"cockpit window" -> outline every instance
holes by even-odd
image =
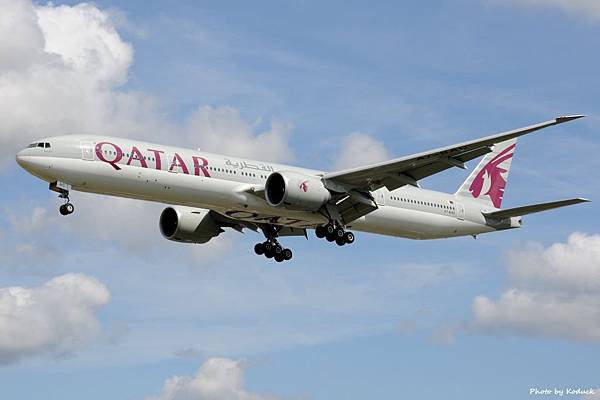
[[[27,148],[43,148],[47,149],[51,148],[51,144],[47,142],[36,142],[28,145]]]

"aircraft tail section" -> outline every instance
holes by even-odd
[[[494,145],[491,150],[480,162],[454,195],[459,196],[477,199],[485,205],[500,208],[504,195],[512,160],[516,146],[517,139],[511,139]]]
[[[530,205],[490,212],[482,212],[487,217],[495,219],[503,219],[521,216],[567,206],[590,201],[591,200],[580,198],[573,198],[575,199],[570,199]]]

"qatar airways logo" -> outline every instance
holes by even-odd
[[[142,152],[134,145],[128,155],[125,165],[129,166],[134,165],[144,168],[151,168],[159,170],[163,170],[163,161],[165,161],[169,172],[180,171],[185,174],[190,174],[189,165],[193,166],[193,174],[197,176],[203,175],[205,177],[210,177],[208,169],[208,160],[202,157],[192,155],[190,164],[179,154],[175,153],[170,157],[164,156],[164,151],[155,149],[146,149],[147,152],[152,153],[153,156],[145,158]],[[110,165],[116,170],[121,170],[120,162],[124,161],[124,152],[118,145],[110,142],[98,142],[95,147],[95,153],[98,159]],[[153,165],[149,166],[148,162],[153,159]]]
[[[469,188],[469,190],[474,198],[478,198],[482,195],[488,195],[496,208],[500,207],[503,197],[504,190],[507,182],[504,174],[509,170],[501,167],[502,163],[511,159],[514,155],[515,143],[498,154],[483,167],[475,177]]]
[[[306,180],[301,183],[299,187],[302,191],[307,192],[308,190],[308,180]]]

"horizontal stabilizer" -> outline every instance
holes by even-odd
[[[590,201],[591,200],[580,198],[576,198],[572,199],[551,202],[506,209],[490,212],[482,212],[487,217],[498,219],[502,219],[530,214],[567,206]]]

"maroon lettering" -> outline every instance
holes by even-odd
[[[139,161],[142,167],[147,168],[148,168],[146,161],[143,155],[139,150],[137,147],[133,146],[131,152],[131,154],[127,162],[127,165],[131,165],[132,160],[133,161]]]
[[[277,224],[279,221],[280,217],[278,216],[270,216],[266,215],[268,216],[262,216],[254,218],[253,217],[253,221],[260,222],[265,222],[273,224]]]
[[[169,170],[171,172],[173,171],[175,167],[178,167],[182,169],[183,173],[188,174],[189,174],[189,171],[184,161],[181,156],[177,153],[174,153],[174,155],[172,161],[170,165]]]
[[[210,177],[210,175],[207,166],[208,168],[208,162],[206,158],[196,156],[192,156],[193,161],[194,165],[194,171],[196,176],[199,176],[201,171],[205,177]]]
[[[154,154],[155,163],[155,167],[157,170],[161,170],[162,169],[162,165],[161,154],[165,151],[150,149],[147,150],[151,152]]]
[[[123,153],[121,149],[118,145],[108,142],[98,142],[95,147],[96,156],[102,161],[110,164],[116,171],[121,169],[117,164],[123,157]],[[103,145],[108,145],[113,147],[115,155],[114,159],[110,160],[105,157],[103,151]]]

